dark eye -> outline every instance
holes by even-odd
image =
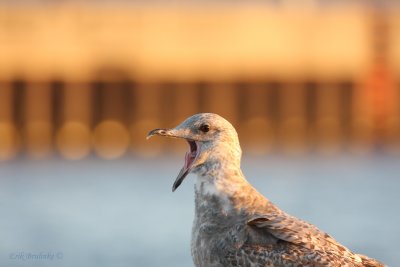
[[[209,131],[210,129],[210,125],[206,124],[202,124],[199,129],[201,129],[199,130],[205,133]]]

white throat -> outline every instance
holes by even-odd
[[[220,211],[222,215],[227,215],[231,210],[233,206],[228,196],[224,190],[220,186],[220,185],[210,181],[204,179],[204,177],[199,176],[196,180],[195,187],[197,202],[196,200],[197,205],[202,206],[207,206],[211,204],[209,203],[211,199],[218,200]]]

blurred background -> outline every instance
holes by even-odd
[[[314,223],[353,250],[379,259],[391,266],[400,265],[396,249],[399,235],[400,143],[400,5],[397,1],[283,0],[255,1],[146,1],[0,0],[0,212],[0,265],[5,266],[192,266],[190,255],[190,231],[193,214],[193,177],[189,177],[176,193],[169,192],[188,145],[181,141],[156,138],[147,143],[145,136],[152,128],[173,127],[195,112],[216,112],[231,121],[238,131],[244,153],[243,168],[249,179],[258,189],[286,211]]]

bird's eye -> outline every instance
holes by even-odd
[[[199,130],[205,133],[209,131],[210,129],[210,125],[206,124],[202,124],[199,129],[201,129]]]

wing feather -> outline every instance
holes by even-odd
[[[356,263],[360,263],[362,262],[361,258],[339,243],[328,234],[320,230],[313,225],[289,215],[282,211],[276,210],[275,212],[264,214],[259,214],[252,217],[247,223],[250,227],[254,227],[266,229],[270,233],[277,238],[305,248],[312,251],[319,251],[325,253],[335,254],[340,257],[347,258]]]

